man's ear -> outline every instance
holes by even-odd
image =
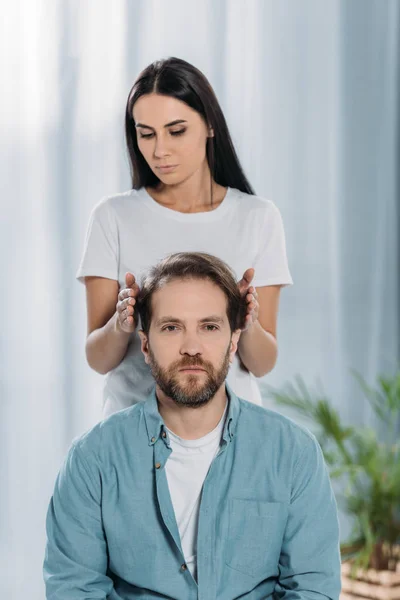
[[[233,332],[231,336],[230,355],[229,359],[231,363],[232,363],[234,356],[237,351],[238,344],[241,333],[241,329],[237,329],[237,330]]]
[[[141,342],[141,350],[144,356],[144,359],[147,364],[149,364],[149,353],[148,336],[142,331],[144,330],[138,330],[138,332]]]

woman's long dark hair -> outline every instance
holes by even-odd
[[[206,154],[212,178],[220,185],[238,189],[246,193],[255,194],[243,171],[238,158],[222,111],[211,85],[201,71],[182,59],[171,57],[167,59],[154,62],[144,69],[135,82],[129,94],[126,108],[125,125],[126,140],[129,154],[133,189],[139,189],[143,187],[156,187],[160,180],[152,171],[138,148],[133,110],[133,106],[140,97],[147,94],[155,93],[173,97],[185,103],[200,114],[207,126],[214,129],[214,137],[207,137]]]

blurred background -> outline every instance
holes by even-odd
[[[72,439],[101,419],[102,377],[89,369],[85,359],[86,316],[84,287],[75,280],[90,211],[102,197],[131,188],[123,127],[126,98],[136,75],[152,60],[173,55],[193,63],[205,73],[219,98],[244,169],[257,194],[273,200],[282,213],[294,286],[282,291],[278,333],[280,352],[276,369],[261,381],[266,407],[274,407],[267,386],[280,387],[299,374],[309,385],[319,380],[345,423],[374,426],[374,416],[349,371],[355,369],[372,384],[379,374],[395,372],[399,365],[400,99],[400,2],[396,0],[216,0],[185,1],[139,0],[18,0],[2,4],[0,43],[1,78],[0,117],[2,203],[0,238],[1,281],[0,444],[0,597],[12,600],[45,598],[41,572],[45,542],[44,518],[56,475]],[[347,534],[348,524],[342,515],[342,536]]]

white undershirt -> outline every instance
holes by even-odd
[[[172,452],[166,464],[166,472],[169,489],[177,523],[186,564],[195,580],[197,580],[197,541],[198,521],[202,487],[211,464],[218,452],[220,445],[227,407],[225,407],[224,414],[215,429],[201,438],[193,440],[186,440],[181,438],[168,429]]]

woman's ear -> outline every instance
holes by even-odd
[[[209,133],[208,137],[214,137],[214,129],[211,127],[210,126],[208,131]]]
[[[149,350],[148,339],[147,335],[142,331],[144,330],[138,330],[138,332],[141,342],[141,350],[144,356],[144,361],[145,359],[146,364],[149,364]]]

